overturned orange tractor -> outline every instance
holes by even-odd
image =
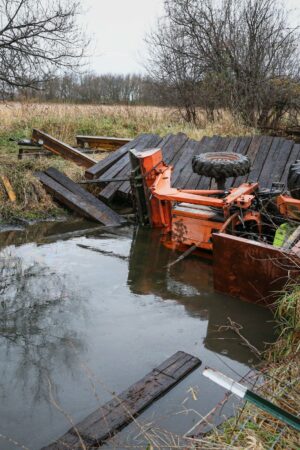
[[[131,181],[139,220],[142,224],[148,224],[162,229],[165,243],[175,247],[193,246],[206,251],[212,250],[213,246],[212,237],[214,233],[224,233],[273,244],[276,228],[288,218],[298,221],[300,217],[300,200],[287,195],[283,195],[284,187],[275,185],[269,190],[259,190],[259,183],[242,183],[239,187],[226,189],[226,178],[246,175],[250,170],[250,162],[247,157],[236,153],[221,152],[205,153],[194,157],[192,162],[193,172],[216,179],[217,189],[201,190],[182,190],[171,187],[172,168],[164,163],[161,149],[151,149],[140,153],[132,149],[130,155],[132,171]],[[275,208],[276,224],[268,219],[267,204]],[[295,179],[298,168],[297,164],[292,166],[290,179]]]

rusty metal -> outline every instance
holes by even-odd
[[[300,200],[298,200],[286,195],[279,195],[277,198],[277,206],[279,210],[280,214],[290,219],[299,220],[300,220]]]
[[[97,161],[90,157],[75,149],[69,145],[64,143],[53,137],[37,129],[33,129],[32,136],[32,140],[37,143],[43,145],[43,148],[57,155],[61,156],[65,159],[70,160],[81,166],[87,168],[91,167],[97,163]]]
[[[269,305],[273,304],[282,290],[290,279],[300,275],[300,259],[295,254],[275,247],[271,245],[251,240],[222,233],[215,233],[213,236],[213,262],[214,286],[217,291],[248,301]]]

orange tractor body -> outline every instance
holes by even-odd
[[[212,250],[212,233],[217,232],[233,231],[237,226],[250,222],[256,226],[259,234],[261,234],[261,214],[253,208],[259,183],[243,183],[237,188],[232,188],[225,194],[223,190],[182,190],[171,187],[172,167],[165,164],[162,158],[162,153],[160,149],[153,149],[140,153],[134,152],[130,155],[133,169],[133,189],[136,194],[137,207],[141,223],[149,222],[153,227],[162,228],[165,235],[169,235],[173,243],[183,244],[189,246],[194,245],[201,249]]]

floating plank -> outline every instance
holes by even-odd
[[[201,361],[197,358],[182,351],[178,351],[159,366],[153,370],[143,378],[110,401],[102,406],[84,420],[72,428],[63,436],[54,443],[42,450],[64,450],[65,448],[80,449],[84,448],[88,450],[95,446],[100,446],[109,438],[113,437],[114,435],[128,424],[133,421],[135,417],[156,400],[177,384],[181,380],[191,372],[201,365]]]
[[[276,248],[271,245],[225,234],[220,233],[213,235],[213,264],[214,286],[217,291],[248,301],[269,305],[273,304],[284,288],[288,280],[300,275],[300,259],[295,255],[280,248]]]
[[[62,185],[44,172],[37,172],[36,175],[38,179],[42,182],[46,190],[50,194],[61,203],[80,214],[88,218],[96,221],[108,226],[118,226],[123,223],[123,219],[98,199],[94,198],[93,203],[88,196],[84,196],[80,191],[82,189],[79,185],[77,193],[75,193],[70,190],[65,186],[73,182],[68,179],[68,184]]]
[[[87,168],[91,167],[96,164],[96,160],[89,156],[72,147],[37,129],[33,129],[32,135],[32,139],[34,142],[41,143],[42,141],[43,148],[57,155],[61,156],[65,159],[70,160],[81,166]]]
[[[109,169],[119,161],[122,157],[128,153],[129,149],[135,148],[135,147],[140,140],[144,138],[144,136],[150,136],[146,134],[142,134],[132,141],[126,144],[105,158],[86,170],[85,175],[87,179],[93,179],[98,178]]]
[[[2,178],[1,179],[8,196],[9,200],[14,203],[15,201],[16,203],[16,195],[13,189],[9,179],[5,176],[4,175],[0,177]]]
[[[102,136],[89,136],[77,135],[76,140],[78,145],[83,148],[87,146],[91,148],[105,149],[107,151],[116,150],[128,143],[132,141],[132,139],[126,138],[121,138]]]

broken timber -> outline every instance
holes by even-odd
[[[43,185],[48,193],[49,193],[60,202],[81,215],[94,220],[108,226],[118,226],[125,222],[125,219],[119,215],[106,205],[90,193],[54,168],[50,168],[45,172],[37,172],[36,175]]]
[[[289,166],[300,158],[300,145],[290,140],[282,138],[266,136],[240,137],[223,137],[217,136],[205,137],[200,141],[191,140],[181,132],[176,135],[169,135],[162,139],[158,135],[144,134],[139,136],[132,141],[126,144],[92,167],[86,170],[85,174],[87,179],[96,179],[106,184],[100,196],[107,202],[113,201],[115,197],[131,200],[131,192],[129,179],[119,183],[118,179],[129,178],[130,170],[128,151],[134,148],[143,151],[148,148],[155,147],[162,149],[164,161],[174,167],[172,178],[172,186],[182,189],[209,189],[211,179],[193,173],[191,164],[193,156],[207,152],[223,151],[234,152],[246,155],[250,158],[252,165],[250,174],[236,179],[231,178],[227,180],[226,188],[237,186],[243,182],[252,181],[259,182],[262,188],[270,188],[273,182],[278,182],[286,185]]]
[[[43,145],[43,148],[57,155],[61,156],[65,159],[70,160],[83,167],[89,168],[95,165],[97,161],[89,156],[74,148],[69,145],[64,143],[41,131],[33,128],[32,137],[33,141]]]
[[[85,148],[86,146],[89,148],[99,148],[103,149],[107,151],[116,150],[126,144],[132,141],[132,139],[124,138],[119,138],[103,136],[87,136],[77,135],[76,140],[79,147]]]
[[[200,366],[201,362],[198,358],[184,352],[178,351],[159,366],[153,370],[143,378],[123,392],[112,400],[102,406],[84,420],[72,428],[63,436],[54,443],[44,448],[43,450],[64,450],[65,448],[80,449],[84,448],[89,449],[95,446],[100,446],[108,439],[112,437],[119,431],[132,421],[140,413],[157,399],[164,394],[193,370]]]
[[[3,185],[7,193],[9,200],[14,203],[15,201],[16,203],[16,195],[13,189],[9,179],[6,176],[2,175],[1,178]]]

